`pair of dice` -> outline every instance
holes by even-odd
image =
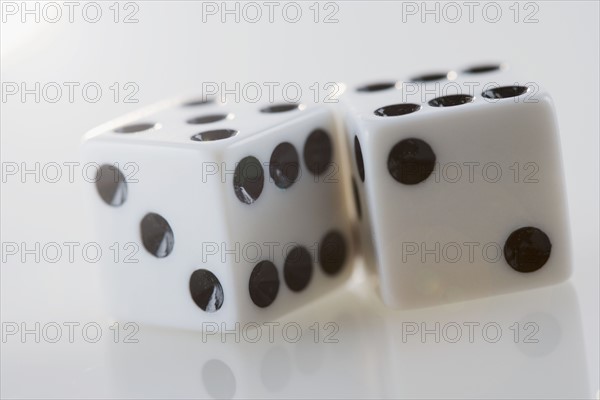
[[[488,65],[409,78],[404,82],[380,82],[347,89],[334,108],[307,102],[265,105],[229,103],[206,98],[189,101],[169,101],[100,126],[87,134],[82,148],[84,160],[98,164],[96,178],[87,191],[96,216],[100,241],[139,251],[131,264],[127,260],[103,266],[107,296],[118,319],[202,330],[206,323],[270,322],[332,291],[350,278],[354,257],[360,253],[368,266],[377,271],[382,299],[389,306],[403,308],[425,307],[553,284],[565,280],[570,274],[569,231],[557,124],[550,96],[532,82],[518,83],[501,65]]]

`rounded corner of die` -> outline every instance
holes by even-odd
[[[97,127],[83,133],[83,134],[80,139],[80,144],[82,145],[88,143],[93,139],[102,133],[102,132],[99,131],[98,127]]]
[[[562,283],[570,280],[573,275],[573,256],[571,247],[569,242],[567,245],[566,253],[561,262],[561,266],[560,273],[557,277],[557,283]]]
[[[551,108],[554,109],[554,102],[553,97],[546,89],[539,87],[531,87],[529,88],[531,95],[531,97],[536,99],[541,103],[546,106]]]

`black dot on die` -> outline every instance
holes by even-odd
[[[260,110],[263,113],[277,113],[286,112],[294,110],[297,110],[301,108],[301,104],[295,103],[286,103],[282,104],[278,104],[265,107]]]
[[[324,272],[330,276],[335,275],[341,271],[347,257],[347,244],[342,234],[334,230],[326,234],[320,243],[319,254],[319,262]]]
[[[502,86],[504,87],[499,87],[491,89],[485,90],[487,91],[482,92],[482,96],[486,98],[493,99],[501,99],[515,97],[519,96],[527,92],[529,88],[522,86]]]
[[[133,133],[145,131],[153,128],[157,125],[154,123],[135,123],[137,124],[133,124],[127,125],[114,129],[114,132],[119,133]]]
[[[263,168],[259,160],[252,156],[247,156],[241,160],[235,169],[233,183],[234,191],[238,199],[245,204],[252,204],[257,200],[263,190],[264,182],[264,177]]]
[[[224,300],[224,293],[220,282],[216,276],[210,271],[203,269],[195,270],[190,277],[189,288],[192,298],[196,305],[206,312],[216,312],[221,308]]]
[[[284,263],[284,279],[289,289],[295,292],[301,291],[307,287],[311,279],[312,275],[313,267],[311,255],[305,247],[297,246],[290,251],[287,256]]]
[[[279,288],[279,279],[277,270],[275,266],[272,262],[266,260],[260,262],[254,267],[249,280],[249,292],[251,299],[256,306],[263,308],[267,307],[273,303],[277,296]]]
[[[363,158],[361,147],[359,140],[357,136],[355,136],[354,141],[354,148],[356,163],[360,178],[363,183],[365,180],[365,174]]]
[[[378,83],[373,83],[361,86],[356,89],[356,91],[361,92],[374,92],[386,90],[395,87],[396,83],[397,82],[376,82]]]
[[[210,115],[205,115],[192,118],[187,120],[188,125],[189,124],[205,124],[217,122],[225,119],[228,118],[229,114],[208,114]]]
[[[445,72],[443,73],[435,73],[425,74],[418,76],[413,77],[411,80],[413,82],[430,82],[435,81],[442,80],[447,78],[448,74],[449,73]]]
[[[511,267],[517,271],[525,273],[535,271],[539,269],[546,263],[550,256],[552,245],[547,235],[540,229],[533,227],[523,227],[512,232],[506,241],[504,248],[504,255],[506,260]]]
[[[235,136],[238,132],[232,129],[219,129],[215,130],[212,130],[201,132],[192,136],[190,140],[196,141],[200,141],[204,142],[209,141],[214,141],[226,139]]]
[[[356,181],[353,177],[352,182],[353,195],[354,197],[355,205],[358,216],[360,220],[362,216],[362,210],[361,206],[359,193],[358,188],[356,182]]]
[[[500,69],[502,67],[498,64],[484,64],[486,65],[481,65],[473,66],[464,70],[463,72],[466,73],[472,74],[485,73],[495,71]]]
[[[206,105],[214,103],[214,99],[209,99],[203,98],[205,99],[199,98],[201,99],[192,100],[187,102],[182,105],[185,107],[194,107]]]
[[[288,142],[283,142],[276,146],[271,155],[269,167],[270,176],[277,187],[284,189],[290,187],[295,182],[298,177],[299,171],[299,156],[294,146]]]
[[[433,107],[451,107],[469,103],[473,101],[473,96],[469,96],[468,94],[453,94],[446,96],[438,97],[432,100],[429,100],[429,105]]]
[[[416,104],[408,103],[403,103],[401,104],[397,104],[385,106],[378,109],[374,111],[374,114],[381,117],[391,117],[404,115],[416,112],[416,111],[420,110],[421,106]]]
[[[148,213],[143,218],[140,225],[140,231],[143,244],[146,250],[153,255],[159,258],[167,257],[172,252],[174,245],[174,234],[168,222],[161,215],[154,213]]]
[[[99,195],[106,204],[116,207],[121,205],[126,201],[128,192],[127,189],[127,184],[125,178],[119,169],[111,165],[104,164],[97,170],[95,184]]]
[[[333,149],[332,142],[328,133],[322,129],[315,129],[308,137],[304,146],[304,160],[307,167],[310,172],[317,176],[325,172],[328,168],[331,162]]]
[[[393,178],[400,183],[408,185],[413,185],[422,182],[430,175],[433,170],[435,165],[436,157],[431,147],[423,140],[412,138],[399,141],[390,151],[387,164],[388,170]]]

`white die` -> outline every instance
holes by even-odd
[[[379,272],[381,294],[386,305],[403,308],[423,307],[553,284],[564,280],[570,275],[570,240],[558,129],[550,96],[534,83],[526,81],[516,84],[514,78],[502,69],[481,68],[459,73],[428,74],[424,82],[383,82],[350,89],[344,98],[348,140],[354,160],[352,170],[357,186],[357,200],[362,203],[363,214],[362,243],[372,232],[372,260]]]
[[[286,104],[271,106],[249,104],[175,100],[166,102],[101,126],[87,135],[82,150],[84,161],[100,164],[98,179],[86,188],[88,203],[92,204],[100,242],[129,248],[131,264],[121,259],[103,266],[106,293],[114,316],[119,319],[166,326],[200,329],[207,323],[263,322],[273,320],[331,291],[350,275],[353,252],[344,185],[339,176],[340,165],[339,132],[331,109],[313,104]]]

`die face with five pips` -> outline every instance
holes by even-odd
[[[400,82],[376,82],[349,89],[344,99],[347,140],[353,160],[351,170],[355,188],[355,201],[360,202],[362,240],[373,247],[362,251],[373,254],[371,261],[378,270],[383,300],[390,306],[405,308],[429,306],[504,293],[557,283],[566,279],[570,273],[570,243],[559,137],[551,98],[534,82],[525,81],[521,83],[499,66],[488,65],[455,72],[429,73]]]
[[[83,147],[84,160],[98,165],[95,182],[87,189],[100,239],[133,249],[135,262],[123,260],[103,266],[107,293],[115,317],[154,324],[201,330],[206,323],[264,322],[272,321],[330,292],[343,283],[351,273],[354,250],[341,171],[340,133],[332,111],[325,107],[310,103],[266,105],[228,104],[213,101],[171,101],[100,127],[88,134]]]

